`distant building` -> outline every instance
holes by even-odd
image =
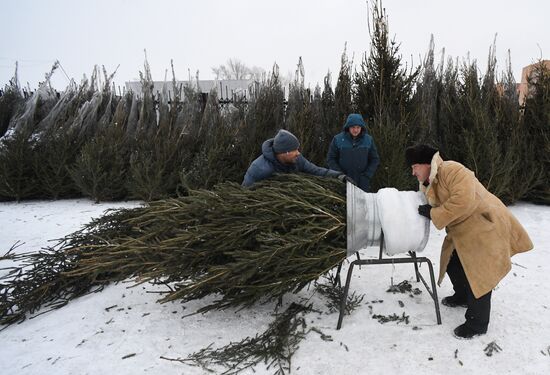
[[[249,98],[251,93],[257,88],[258,83],[254,80],[194,80],[190,81],[175,81],[178,89],[188,85],[198,90],[205,95],[209,94],[211,90],[216,89],[219,100],[220,99]],[[161,94],[165,85],[168,98],[174,98],[173,87],[172,81],[154,81],[153,93],[156,95]],[[125,83],[125,88],[128,92],[130,90],[138,95],[142,95],[142,85],[140,81],[130,81]]]
[[[528,83],[528,79],[537,65],[541,63],[548,69],[550,70],[550,60],[543,60],[540,62],[536,63],[526,66],[522,70],[521,82],[517,84],[517,88],[519,96],[519,101],[520,105],[523,105],[528,94],[529,90]],[[532,79],[536,79],[536,77],[532,77]]]

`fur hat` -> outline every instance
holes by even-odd
[[[405,152],[406,161],[408,166],[412,166],[414,164],[431,164],[432,159],[437,150],[428,145],[424,144],[420,144],[407,148]]]
[[[286,130],[282,129],[278,131],[278,132],[274,139],[273,144],[273,151],[276,153],[283,153],[296,150],[300,147],[300,143],[297,138],[293,134]]]

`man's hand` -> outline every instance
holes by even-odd
[[[423,216],[424,216],[430,220],[431,220],[431,212],[432,206],[429,204],[424,204],[426,205],[422,205],[418,206],[418,213]]]
[[[341,174],[337,176],[338,179],[343,182],[348,182],[354,185],[356,185],[356,182],[351,178],[344,174]]]

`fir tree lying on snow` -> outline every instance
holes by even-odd
[[[100,291],[108,283],[134,278],[137,283],[151,282],[167,285],[168,290],[160,302],[176,300],[189,301],[213,294],[219,297],[197,312],[233,307],[243,307],[275,299],[279,301],[285,293],[298,291],[327,273],[346,258],[346,209],[345,186],[339,180],[297,175],[284,175],[258,184],[248,189],[234,183],[222,183],[209,190],[190,191],[188,196],[175,199],[160,200],[138,208],[109,211],[80,230],[64,238],[53,247],[36,252],[14,254],[12,249],[0,259],[15,261],[15,266],[4,268],[8,272],[0,278],[0,324],[7,325],[24,320],[27,316],[62,307],[71,300],[87,293]],[[282,314],[278,314],[266,332],[217,349],[206,348],[183,359],[171,359],[204,367],[223,366],[231,373],[236,373],[262,362],[282,375],[289,369],[292,356],[307,333],[304,317],[299,317],[313,307],[292,303]],[[341,288],[328,277],[329,284],[316,284],[316,289],[336,306],[342,293]],[[348,313],[359,305],[362,297],[351,294],[346,307]]]
[[[189,301],[213,294],[219,297],[198,311],[250,306],[257,302],[277,299],[289,292],[297,292],[329,271],[346,258],[346,211],[345,186],[335,179],[284,175],[246,189],[235,183],[222,183],[209,190],[190,191],[188,196],[157,201],[140,208],[112,211],[86,225],[83,229],[64,238],[56,246],[36,252],[17,254],[8,253],[3,258],[18,262],[0,280],[0,325],[21,321],[41,308],[59,308],[72,299],[87,293],[100,290],[106,284],[132,278],[138,283],[148,282],[166,284],[168,289],[161,302],[176,300]]]

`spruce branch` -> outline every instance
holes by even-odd
[[[15,260],[22,263],[0,278],[0,324],[9,324],[22,320],[42,307],[58,307],[81,295],[110,283],[134,278],[136,283],[150,282],[170,285],[160,302],[177,300],[188,301],[215,294],[218,298],[198,312],[231,307],[247,307],[256,303],[279,299],[286,293],[295,293],[331,270],[345,259],[345,208],[344,185],[335,179],[318,178],[295,175],[285,175],[257,184],[252,190],[233,183],[219,184],[211,190],[190,191],[189,196],[152,202],[146,206],[128,210],[112,211],[86,225],[83,229],[64,238],[55,246],[39,252],[18,255]]]
[[[232,342],[225,346],[216,349],[212,348],[213,344],[194,353],[183,359],[179,358],[175,359],[165,357],[161,359],[176,361],[200,367],[209,372],[215,372],[215,368],[220,367],[227,369],[221,374],[232,375],[237,374],[260,363],[264,363],[268,369],[275,369],[274,375],[283,375],[290,372],[291,364],[291,358],[298,348],[300,342],[305,338],[307,325],[303,315],[311,310],[311,305],[307,306],[291,303],[289,307],[270,324],[266,331],[253,337],[247,337],[239,342]]]

